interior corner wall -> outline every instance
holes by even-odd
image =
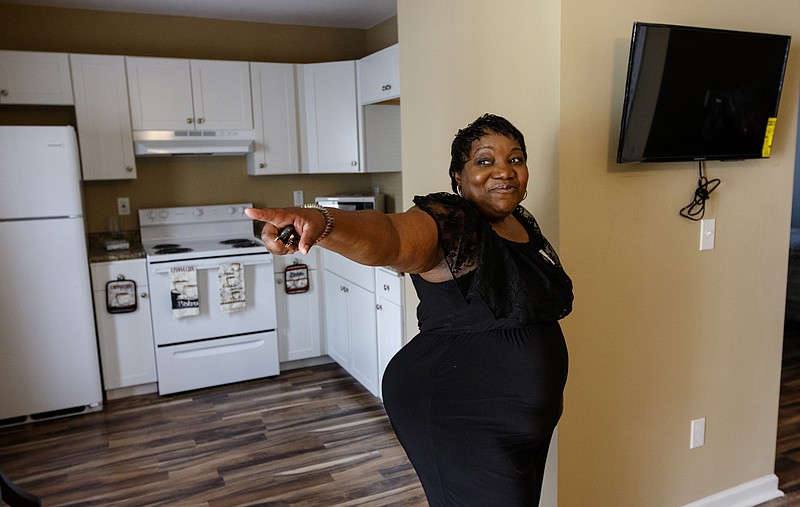
[[[700,225],[680,217],[677,211],[692,200],[698,177],[697,163],[615,165],[615,158],[632,25],[635,20],[792,35],[795,47],[800,39],[800,4],[795,0],[777,0],[766,7],[757,0],[662,1],[649,0],[561,0],[560,240],[562,261],[575,282],[575,312],[563,322],[571,359],[564,414],[559,429],[559,503],[562,507],[603,506],[684,505],[773,474],[774,468],[787,264],[800,82],[800,50],[791,48],[771,159],[705,164],[708,177],[722,179],[707,205],[706,218],[716,219],[716,248],[699,252]],[[705,446],[690,450],[690,421],[706,417]]]
[[[450,146],[456,131],[487,112],[504,116],[518,127],[525,136],[530,174],[529,193],[524,205],[534,213],[547,236],[557,243],[558,227],[558,183],[557,172],[559,105],[559,27],[558,0],[537,1],[513,0],[490,4],[480,0],[445,0],[434,2],[419,0],[398,0],[398,17],[402,99],[401,103],[403,151],[403,192],[405,208],[411,206],[414,195],[451,190],[449,176]]]
[[[452,190],[448,174],[451,143],[456,132],[484,113],[489,112],[506,117],[522,131],[526,141],[530,174],[527,199],[522,203],[535,214],[545,234],[554,244],[558,245],[558,223],[559,37],[559,0],[536,1],[512,0],[492,4],[479,0],[444,0],[433,2],[422,0],[398,0],[398,38],[400,45],[403,182],[402,186],[403,204],[399,209],[409,208],[415,195]],[[410,283],[407,283],[407,326],[409,338],[416,333],[415,311],[417,300]]]
[[[530,174],[527,199],[522,203],[535,214],[546,236],[557,246],[558,237],[559,29],[559,0],[506,0],[502,2],[488,2],[484,0],[398,0],[398,37],[400,45],[403,187],[404,210],[412,205],[413,196],[452,189],[448,174],[451,143],[456,132],[486,112],[504,116],[517,126],[525,136]],[[409,338],[417,333],[415,310],[418,301],[410,283],[406,283],[406,319]],[[556,484],[547,476],[542,505],[556,505]]]

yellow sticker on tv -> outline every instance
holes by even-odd
[[[770,157],[773,138],[777,118],[771,117],[769,119],[766,127],[764,141],[762,149],[762,157],[766,158]]]

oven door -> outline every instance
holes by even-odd
[[[277,336],[276,330],[263,333],[258,333],[162,347],[157,348],[156,353],[158,368],[158,391],[162,395],[277,375],[279,371]]]
[[[155,344],[159,346],[268,331],[276,329],[276,315],[273,259],[270,254],[245,255],[149,264],[148,277],[152,319]],[[186,316],[179,318],[173,317],[170,277],[170,268],[192,266],[196,268],[199,315]],[[241,262],[244,268],[245,307],[238,312],[226,313],[221,308],[219,264]]]

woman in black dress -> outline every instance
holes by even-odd
[[[305,252],[315,243],[366,265],[387,265],[409,273],[420,300],[417,312],[421,332],[397,353],[384,373],[383,390],[385,407],[398,438],[413,463],[431,506],[538,506],[548,446],[560,414],[567,373],[567,351],[558,321],[572,310],[572,284],[532,215],[519,205],[525,195],[528,178],[524,137],[509,121],[494,115],[485,115],[458,132],[452,144],[450,174],[454,194],[440,193],[414,197],[415,206],[404,213],[386,215],[374,212],[292,208],[248,211],[249,217],[267,222],[261,235],[272,253]],[[277,237],[279,229],[292,224],[300,238],[284,241]]]

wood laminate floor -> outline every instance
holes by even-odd
[[[762,504],[762,507],[777,507],[800,506],[800,323],[787,322],[785,326],[782,365],[780,398],[778,424],[775,473],[779,478],[779,488],[786,494],[783,498]]]
[[[0,469],[29,491],[42,497],[44,506],[287,506],[427,506],[418,479],[393,433],[381,403],[335,364],[291,371],[274,378],[161,397],[154,394],[108,402],[100,412],[0,429]]]
[[[335,506],[426,506],[423,492],[412,467],[394,436],[381,403],[337,366],[332,364],[291,371],[278,377],[162,397],[154,394],[108,402],[101,412],[0,429],[0,467],[22,486],[42,497],[45,507],[68,506]],[[788,324],[785,337],[777,446],[776,471],[784,497],[763,504],[759,507],[800,507],[800,324]]]

